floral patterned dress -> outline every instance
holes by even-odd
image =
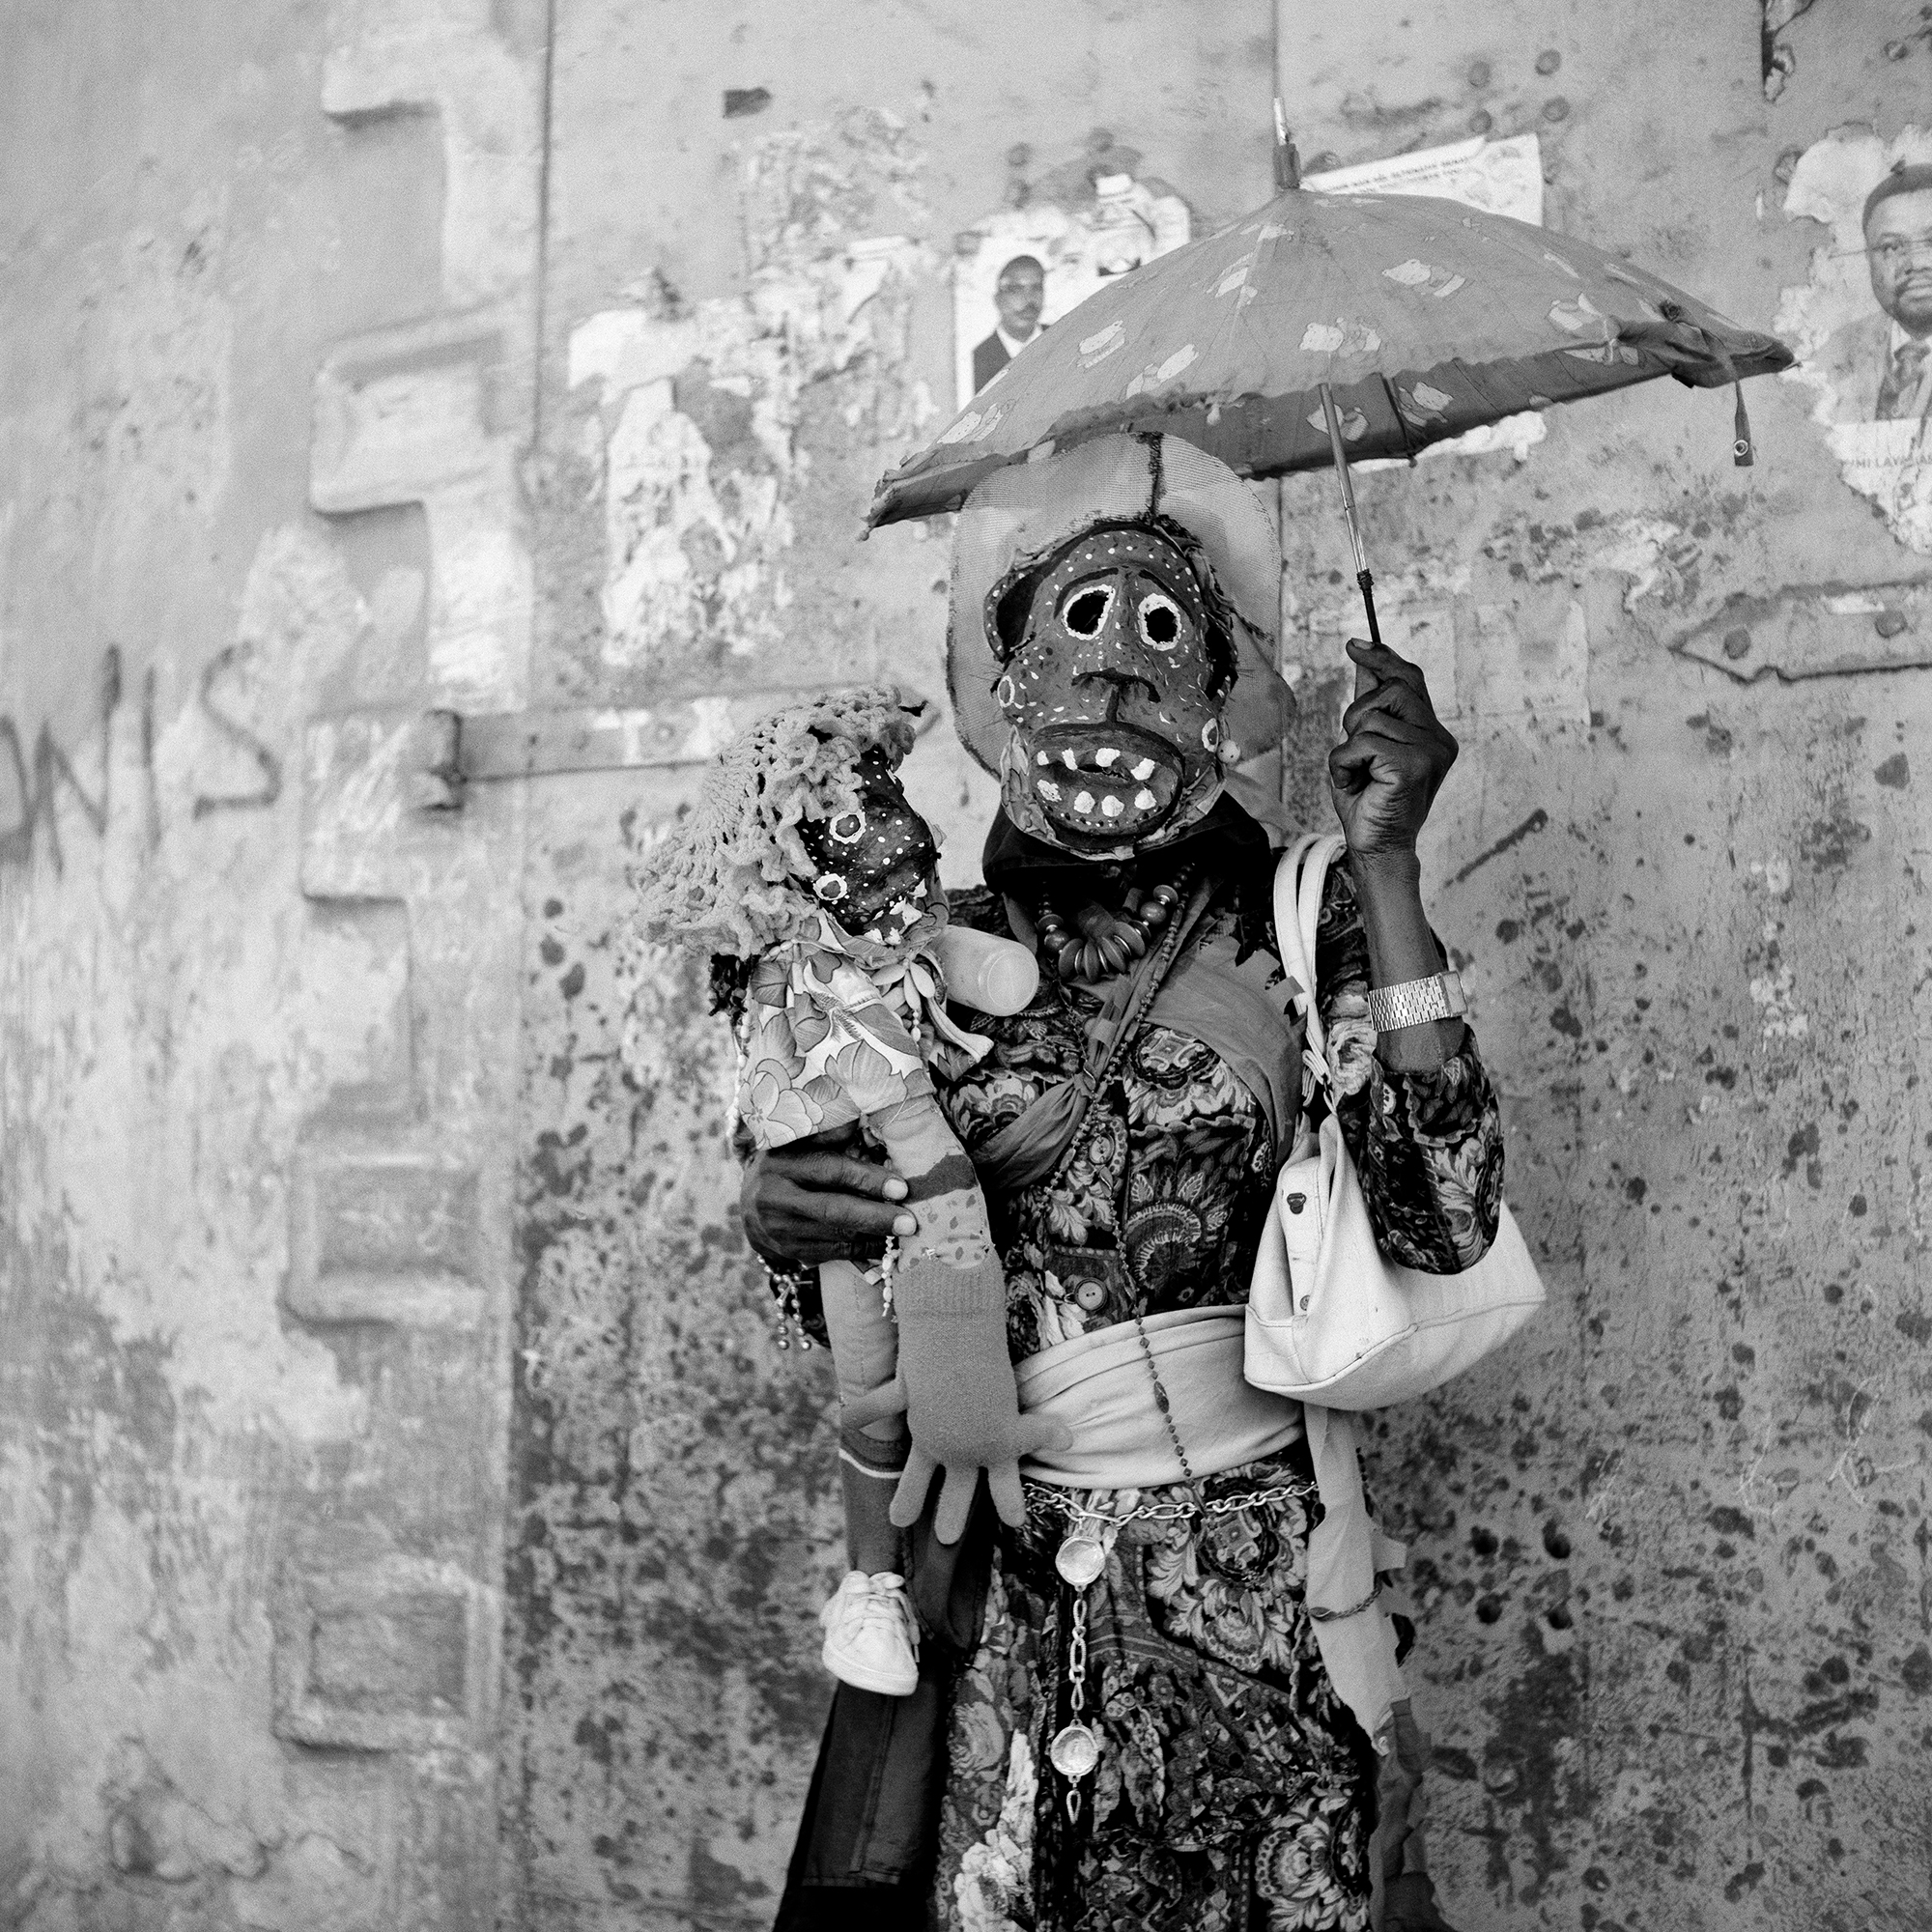
[[[1125,1524],[1087,1600],[1087,1715],[1102,1749],[1074,1818],[1045,1747],[1069,1715],[1065,1647],[1073,1594],[1053,1568],[1061,1520],[1032,1514],[1025,1532],[1001,1531],[982,1632],[952,1704],[933,1921],[954,1932],[1204,1932],[1367,1927],[1375,1754],[1323,1671],[1304,1600],[1308,1531],[1321,1515],[1304,1445],[1205,1481],[1207,1499],[1250,1498],[1221,1514],[1145,1518]],[[1009,1282],[1009,1337],[1015,1361],[1086,1329],[1161,1311],[1242,1302],[1279,1156],[1262,1107],[1214,1052],[1188,1036],[1149,1023],[1120,1056],[1061,1175],[989,1205]],[[1366,941],[1346,869],[1331,871],[1317,945],[1318,990],[1346,1133],[1386,1251],[1411,1264],[1445,1272],[1478,1260],[1494,1232],[1502,1161],[1498,1113],[1471,1036],[1444,1065],[1426,1074],[1389,1072],[1375,1059]],[[970,1152],[1078,1065],[1094,997],[1048,973],[1025,1013],[970,1022],[995,1040],[991,1054],[942,1092],[942,1103]],[[955,899],[953,918],[1005,933],[1006,902],[983,891]],[[1119,1493],[1116,1507],[1187,1501],[1180,1489]],[[1234,930],[1233,895],[1208,910],[1207,932]]]

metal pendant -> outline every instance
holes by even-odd
[[[1093,1526],[1082,1522],[1061,1544],[1055,1557],[1055,1567],[1062,1579],[1076,1589],[1084,1589],[1094,1581],[1104,1570],[1106,1558],[1106,1545]]]
[[[1099,1741],[1090,1727],[1078,1719],[1065,1725],[1054,1738],[1049,1747],[1049,1760],[1056,1772],[1069,1780],[1078,1781],[1093,1772],[1097,1764],[1099,1755]]]

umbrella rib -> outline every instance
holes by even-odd
[[[1410,440],[1408,425],[1400,406],[1399,399],[1387,374],[1378,370],[1378,378],[1385,393],[1399,433],[1402,437],[1405,456],[1411,465],[1415,464],[1417,452]]]

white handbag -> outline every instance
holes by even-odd
[[[1325,875],[1345,843],[1339,835],[1305,835],[1284,855],[1275,879],[1277,944],[1305,1030],[1303,1108],[1318,1087],[1327,1090],[1331,1105],[1316,1135],[1303,1130],[1279,1175],[1258,1253],[1246,1316],[1244,1375],[1252,1384],[1331,1409],[1371,1410],[1422,1395],[1474,1364],[1518,1330],[1546,1299],[1543,1284],[1508,1206],[1502,1206],[1495,1238],[1480,1262],[1457,1274],[1434,1274],[1392,1263],[1379,1252],[1362,1189],[1333,1109],[1333,1091],[1315,994],[1316,931]]]

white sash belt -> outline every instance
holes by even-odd
[[[1129,1321],[1084,1333],[1023,1360],[1016,1367],[1020,1408],[1064,1420],[1072,1432],[1072,1445],[1023,1461],[1022,1473],[1039,1482],[1081,1489],[1145,1489],[1186,1480],[1159,1408],[1139,1334]],[[1237,1306],[1171,1311],[1145,1319],[1143,1326],[1170,1402],[1174,1427],[1197,1477],[1213,1475],[1270,1455],[1302,1437],[1301,1405],[1245,1382],[1242,1374],[1246,1319]]]
[[[1146,1318],[1142,1325],[1169,1399],[1174,1427],[1199,1478],[1266,1458],[1307,1435],[1322,1514],[1308,1542],[1307,1602],[1323,1662],[1334,1688],[1380,1751],[1389,1749],[1390,1704],[1407,1694],[1395,1660],[1395,1634],[1376,1582],[1377,1573],[1403,1568],[1406,1550],[1376,1528],[1366,1510],[1352,1414],[1319,1408],[1254,1387],[1244,1379],[1245,1311],[1237,1306],[1176,1311]],[[1037,1482],[1079,1489],[1115,1490],[1168,1486],[1186,1480],[1156,1401],[1139,1333],[1132,1323],[1118,1323],[1081,1335],[1022,1360],[1016,1368],[1021,1409],[1063,1419],[1072,1432],[1071,1446],[1022,1462],[1022,1472]]]

